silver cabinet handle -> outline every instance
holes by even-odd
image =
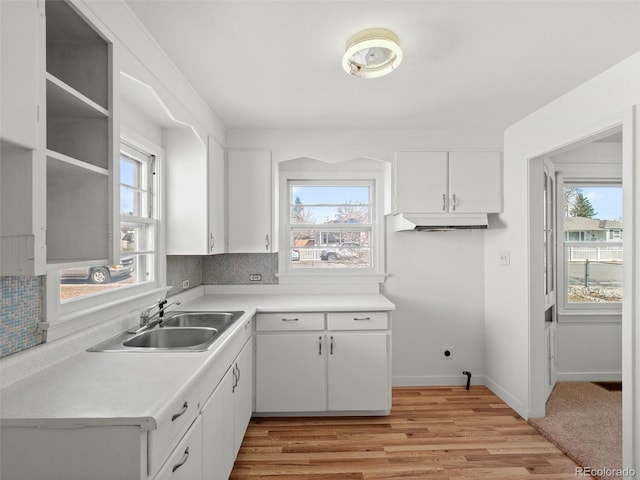
[[[189,447],[187,447],[184,452],[183,456],[180,462],[173,466],[172,470],[172,474],[186,463],[189,457]]]
[[[286,322],[298,322],[299,320],[299,318],[282,318],[281,321]]]
[[[269,238],[269,234],[266,234],[265,241],[265,250],[268,251],[269,249],[270,242]]]
[[[212,252],[214,248],[215,244],[215,237],[213,233],[211,231],[210,236],[210,252]]]
[[[322,355],[322,336],[319,336],[319,355]]]
[[[455,211],[457,206],[457,201],[456,194],[453,194],[452,197],[452,210]]]
[[[181,410],[177,413],[172,416],[171,419],[172,423],[174,421],[181,416],[187,411],[188,407],[188,403],[186,400],[183,405]]]
[[[446,194],[443,194],[442,197],[442,211],[446,211]]]
[[[238,385],[241,377],[241,371],[238,365],[236,364],[237,378],[237,384],[235,385]]]
[[[233,367],[232,372],[233,376],[232,393],[235,393],[235,390],[238,385],[239,379],[239,374],[237,370],[237,365],[236,363]]]
[[[370,321],[371,319],[371,317],[361,317],[363,318],[354,317],[353,320],[356,321]]]
[[[333,355],[334,347],[334,338],[332,335],[330,338],[330,355]]]

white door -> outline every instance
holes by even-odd
[[[394,190],[395,202],[395,213],[441,213],[446,211],[447,201],[447,152],[397,152],[395,167],[395,186]]]
[[[228,253],[267,253],[278,249],[273,245],[271,226],[272,222],[271,201],[271,153],[267,151],[229,151],[227,164],[228,180]]]
[[[286,333],[282,334],[266,334],[256,335],[256,412],[308,412],[325,410],[325,370],[324,366],[326,350],[323,333]]]
[[[234,377],[232,372],[233,366],[227,372],[205,404],[202,411],[203,431],[202,439],[203,451],[203,480],[227,480],[233,467],[235,457],[233,437],[234,433],[234,417],[231,413],[234,407],[234,398],[233,391]]]
[[[388,373],[388,336],[386,332],[368,332],[366,333],[328,333],[329,360],[328,365],[328,405],[330,411],[369,410],[386,410],[390,408],[390,391]]]
[[[497,213],[502,211],[502,167],[501,156],[499,152],[450,152],[449,157],[450,203],[449,212],[466,213]]]
[[[234,365],[236,378],[235,385],[233,389],[234,399],[234,457],[239,450],[252,414],[253,392],[253,381],[252,377],[253,359],[252,355],[253,349],[253,343],[251,338],[243,348]]]

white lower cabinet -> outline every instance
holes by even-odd
[[[253,412],[253,342],[251,338],[244,347],[242,351],[237,358],[235,364],[235,369],[236,375],[235,386],[232,391],[234,396],[233,408],[234,430],[234,446],[233,459],[237,454],[241,445]]]
[[[193,480],[200,479],[202,474],[202,419],[198,417],[168,459],[155,478],[155,480]]]
[[[215,359],[201,373],[201,378],[173,400],[150,430],[150,419],[133,420],[129,425],[118,425],[119,419],[97,419],[95,425],[85,426],[80,422],[57,426],[41,425],[36,419],[34,425],[16,426],[2,426],[0,434],[0,450],[2,457],[0,476],[1,480],[48,480],[53,479],[76,480],[180,480],[227,479],[231,470],[252,413],[253,383],[253,319],[246,320]],[[170,354],[163,354],[164,360],[171,362]]]
[[[240,353],[202,409],[203,432],[202,437],[203,452],[202,469],[202,480],[226,480],[229,476],[252,414],[252,359],[253,344],[250,339],[245,345]]]
[[[315,412],[325,410],[325,378],[324,335],[320,333],[299,333],[260,334],[256,335],[256,412]]]
[[[258,314],[256,326],[256,413],[344,412],[383,413],[390,411],[391,402],[390,359],[390,332],[387,312],[360,312],[332,313],[323,314],[327,320],[318,325],[317,317],[308,318],[318,313]]]
[[[389,385],[387,375],[388,363],[387,359],[388,335],[384,332],[351,332],[347,333],[333,333],[327,334],[329,338],[329,356],[327,377],[328,385],[328,411],[350,411],[357,410],[370,411],[381,411],[389,408]]]

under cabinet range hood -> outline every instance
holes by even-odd
[[[467,229],[487,229],[488,225],[488,214],[418,214],[403,213],[392,216],[392,225],[393,231],[445,231]]]

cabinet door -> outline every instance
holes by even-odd
[[[397,152],[395,166],[395,187],[394,191],[395,203],[395,213],[441,213],[447,209],[447,152]]]
[[[308,412],[325,410],[325,371],[324,366],[326,350],[323,333],[284,333],[256,335],[256,412]]]
[[[0,1],[0,71],[2,71],[2,79],[0,86],[0,139],[28,149],[36,149],[38,145],[38,102],[42,103],[39,95],[44,89],[44,4],[35,0],[24,0],[20,1]]]
[[[327,333],[329,342],[328,381],[328,406],[330,411],[359,411],[363,410],[382,411],[390,409],[389,365],[388,358],[388,334],[384,332],[368,332],[366,333]]]
[[[228,253],[265,253],[277,250],[273,245],[272,230],[272,203],[271,194],[272,190],[271,153],[267,151],[229,151],[227,167],[228,177]]]
[[[207,189],[208,175],[208,155],[207,148],[189,128],[174,128],[165,131],[166,178],[167,194],[166,208],[167,228],[167,254],[174,255],[185,255],[194,254],[205,255],[209,253],[210,238],[209,223],[209,195]]]
[[[252,373],[253,367],[253,343],[251,339],[244,346],[242,351],[239,355],[234,366],[235,370],[236,378],[235,386],[233,390],[234,396],[234,457],[238,453],[251,417],[253,406],[253,377]]]
[[[225,213],[225,186],[224,163],[224,148],[210,136],[209,141],[208,164],[208,185],[209,199],[208,206],[209,210],[208,221],[209,228],[208,249],[208,254],[215,254],[224,253]]]
[[[502,164],[500,152],[451,152],[449,156],[450,184],[450,211],[461,213],[498,213],[502,211]]]
[[[202,411],[203,431],[203,480],[227,480],[233,467],[235,454],[232,440],[234,433],[234,417],[231,413],[234,407],[233,387],[235,378],[232,367],[228,371],[205,404]]]
[[[199,416],[173,452],[155,478],[155,480],[198,480],[202,478],[202,463],[203,459],[202,446],[202,420]]]

